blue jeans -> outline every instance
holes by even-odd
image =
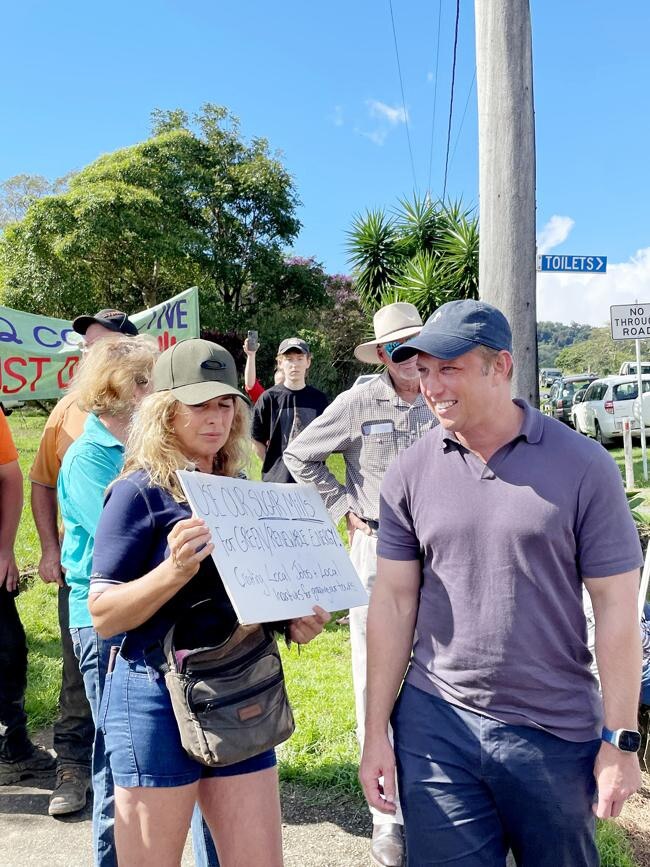
[[[105,755],[103,732],[96,728],[92,756],[93,818],[93,843],[95,867],[118,867],[114,843],[114,794],[112,774]],[[78,661],[93,719],[96,727],[103,688],[108,668],[111,646],[120,644],[122,636],[116,636],[110,640],[103,640],[92,627],[71,627],[70,631],[74,652]]]
[[[404,814],[408,867],[447,865],[467,867],[504,867],[509,847],[519,867],[598,867],[599,858],[594,839],[595,822],[591,807],[595,798],[594,762],[601,740],[579,743],[566,741],[536,728],[504,724],[486,716],[466,711],[405,683],[392,715],[400,795]]]

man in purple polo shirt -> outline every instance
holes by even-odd
[[[594,816],[615,816],[640,782],[636,720],[640,675],[640,641],[636,611],[641,551],[616,464],[601,446],[510,396],[511,334],[507,320],[495,307],[475,300],[445,303],[426,323],[421,334],[394,350],[395,362],[417,353],[422,393],[441,423],[395,459],[382,482],[377,577],[368,614],[368,679],[366,737],[360,775],[369,804],[392,813],[397,769],[410,865],[457,864],[466,867],[503,867],[509,847],[518,863],[540,867],[595,867],[599,862],[594,840]],[[593,603],[603,701],[592,676],[581,594],[584,583]],[[394,732],[395,753],[386,734],[390,718]]]

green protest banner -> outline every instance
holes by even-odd
[[[81,355],[81,336],[74,332],[70,321],[27,313],[0,306],[0,399],[15,400],[56,399],[69,384]],[[148,334],[156,338],[162,351],[180,340],[200,336],[198,288],[193,287],[154,307],[129,316],[141,334]]]

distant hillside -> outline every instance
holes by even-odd
[[[555,322],[542,321],[537,323],[538,357],[538,364],[539,368],[556,366],[557,355],[565,348],[579,342],[587,340],[592,336],[592,327],[588,325],[583,325],[573,322],[569,325]]]

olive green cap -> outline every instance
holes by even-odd
[[[178,401],[187,405],[196,405],[217,397],[233,395],[249,402],[248,398],[237,388],[238,378],[233,357],[225,348],[215,343],[198,338],[194,338],[178,342],[161,354],[157,360],[153,372],[154,392],[170,391]]]

